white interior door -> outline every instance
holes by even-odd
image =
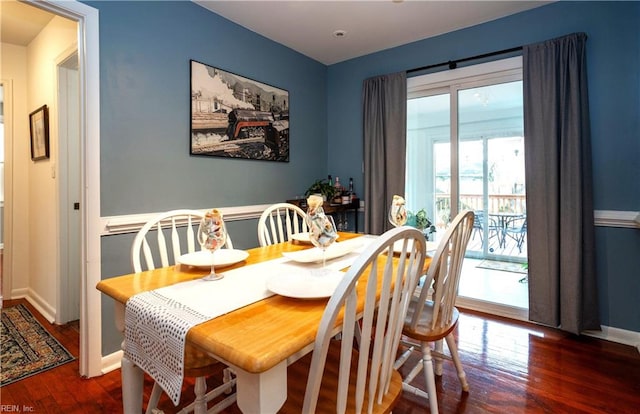
[[[58,286],[58,307],[56,315],[56,323],[62,324],[80,319],[81,275],[81,236],[80,193],[80,107],[79,80],[77,51],[73,50],[70,54],[65,53],[57,67],[58,91],[59,174],[60,234],[60,282]]]

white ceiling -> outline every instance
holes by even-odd
[[[196,3],[242,26],[327,65],[471,26],[486,22],[550,3],[549,1],[489,1],[375,0],[371,1],[355,0],[332,1],[326,0],[300,0],[294,1],[192,0]],[[346,34],[341,37],[332,36],[336,30],[344,30]]]
[[[244,27],[327,65],[471,26],[544,5],[550,1],[495,1],[369,0],[344,0],[340,1],[318,0],[277,1],[267,0],[192,0],[196,3]],[[26,46],[52,18],[52,14],[13,0],[0,0],[0,41]],[[343,30],[346,34],[340,38],[333,35],[336,30]]]
[[[12,0],[0,0],[0,40],[4,43],[8,43],[16,45],[24,46],[28,45],[43,28],[47,25],[54,15],[40,9]]]

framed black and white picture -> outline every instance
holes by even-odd
[[[191,60],[191,131],[190,154],[199,155],[273,161],[289,162],[289,95],[288,91],[228,72],[215,67]]]
[[[30,125],[31,157],[35,161],[49,158],[50,154],[49,143],[49,127],[48,110],[47,105],[44,105],[29,114]]]

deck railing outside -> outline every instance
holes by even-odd
[[[499,195],[489,195],[488,200],[487,213],[503,213],[507,212],[511,213],[526,214],[526,202],[524,194],[503,194]],[[443,225],[450,220],[450,194],[436,194],[436,224]],[[476,211],[483,210],[483,195],[479,194],[461,194],[460,198],[462,209],[468,209]]]
[[[526,216],[526,202],[524,194],[502,194],[500,195],[489,195],[487,212],[489,215],[501,213],[511,213]],[[527,252],[525,239],[522,246],[518,246],[513,238],[507,237],[503,233],[498,237],[490,238],[487,248],[491,255],[503,257],[518,261],[525,260]],[[434,223],[439,231],[443,231],[447,226],[451,219],[450,214],[450,194],[436,194],[436,211]],[[461,204],[461,209],[467,209],[479,212],[484,210],[483,205],[483,196],[480,194],[463,194],[460,196]],[[476,237],[469,243],[468,251],[483,251],[483,244],[480,237]],[[499,242],[500,236],[504,242]]]

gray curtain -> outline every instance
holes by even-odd
[[[365,79],[363,86],[364,181],[364,199],[365,203],[364,228],[365,233],[374,234],[381,234],[390,227],[387,217],[389,207],[394,194],[403,195],[405,190],[406,106],[407,95],[406,76],[405,72]]]
[[[600,329],[597,284],[595,269],[595,255],[590,134],[586,64],[586,34],[580,33],[523,47],[524,118],[526,189],[528,228],[529,292],[529,316],[531,320],[577,334],[585,330]]]

